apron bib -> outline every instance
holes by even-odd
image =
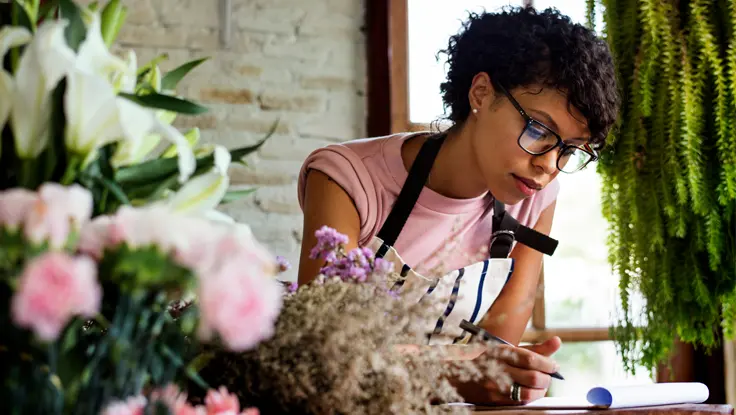
[[[375,252],[377,257],[392,262],[400,277],[390,289],[402,295],[404,301],[419,302],[426,298],[440,304],[437,317],[421,328],[427,335],[427,344],[466,344],[472,335],[460,327],[460,322],[464,319],[476,324],[484,317],[513,273],[514,260],[508,257],[515,243],[519,242],[547,255],[552,255],[557,247],[557,241],[521,224],[506,211],[502,203],[494,201],[492,225],[493,232],[490,241],[489,258],[448,273],[440,277],[426,277],[416,272],[407,265],[393,247],[415,204],[426,182],[435,159],[446,137],[445,133],[428,138],[422,146],[410,169],[408,176],[386,220],[378,233],[367,246]]]

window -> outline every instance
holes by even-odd
[[[618,302],[618,282],[607,261],[607,223],[601,214],[600,179],[593,167],[572,175],[560,175],[561,192],[558,198],[552,236],[561,241],[555,256],[545,258],[543,275],[544,295],[538,299],[524,341],[534,341],[558,334],[565,344],[555,357],[566,371],[575,373],[575,378],[555,384],[550,395],[578,392],[598,383],[637,383],[653,381],[642,368],[635,378],[626,374],[608,333]],[[444,56],[436,57],[438,51],[445,48],[449,36],[458,32],[468,11],[493,11],[504,5],[524,5],[530,0],[399,0],[400,6],[391,1],[393,71],[404,71],[392,87],[392,113],[392,127],[395,131],[427,129],[430,123],[441,120],[444,114],[439,87],[445,76]],[[533,0],[533,5],[539,9],[555,7],[578,22],[585,22],[586,0]],[[601,16],[597,16],[597,28],[602,27]]]

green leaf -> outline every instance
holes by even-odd
[[[101,31],[103,39],[107,47],[111,47],[118,35],[118,34],[126,19],[128,11],[127,7],[121,4],[120,0],[111,0],[104,8],[101,15]]]
[[[12,18],[13,24],[17,26],[21,26],[26,28],[32,32],[35,30],[35,22],[31,15],[31,11],[27,8],[31,5],[27,5],[25,1],[19,0],[14,0],[12,7]]]
[[[124,188],[157,183],[168,178],[172,175],[178,172],[177,158],[159,158],[142,163],[137,165],[124,167],[117,170],[115,177],[115,181],[122,185]],[[231,156],[233,160],[238,160],[251,153],[259,149],[271,135],[270,133],[262,140],[254,145],[230,150]],[[196,170],[208,169],[214,165],[214,155],[210,155],[196,159]],[[276,124],[271,128],[271,133],[275,130]]]
[[[246,156],[256,151],[273,135],[277,128],[280,120],[274,122],[264,138],[259,142],[253,146],[245,147],[239,149],[231,150],[231,156],[233,161],[239,161]]]
[[[162,79],[161,88],[163,90],[174,90],[180,81],[192,70],[210,58],[203,58],[201,59],[195,60],[184,64],[166,73]]]
[[[178,113],[189,114],[199,114],[207,112],[207,108],[186,100],[170,96],[157,93],[152,93],[141,96],[125,93],[120,93],[119,96],[126,98],[142,106],[146,107],[166,110]]]
[[[172,175],[177,173],[178,169],[177,158],[168,158],[162,159],[160,158],[147,161],[136,165],[123,167],[117,170],[115,177],[116,181],[125,187],[132,185],[151,184],[167,178]]]
[[[39,20],[41,19],[45,20],[52,19],[58,10],[59,5],[57,0],[52,0],[44,3],[40,5],[39,12]]]
[[[222,200],[221,204],[231,203],[249,195],[257,191],[257,188],[249,188],[251,189],[232,190],[228,190]]]
[[[109,191],[121,204],[128,205],[130,204],[128,197],[119,185],[113,181],[105,177],[102,176],[96,179]]]
[[[68,26],[66,27],[65,34],[68,45],[76,52],[86,36],[86,27],[83,21],[81,11],[72,0],[59,0],[59,17],[68,20],[69,22]]]
[[[149,202],[161,199],[167,190],[176,190],[179,186],[178,180],[179,176],[175,173],[164,179],[159,182],[155,182],[148,186],[137,187],[129,192],[133,198],[146,198]]]
[[[168,53],[162,53],[144,65],[138,68],[137,74],[138,82],[140,82],[140,78],[144,76],[151,70],[153,66],[157,65],[160,62],[168,59]]]

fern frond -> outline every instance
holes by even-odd
[[[668,357],[673,345],[673,330],[685,341],[707,348],[717,345],[719,335],[713,330],[720,325],[736,324],[736,129],[736,2],[705,0],[603,0],[607,36],[624,90],[620,121],[615,141],[602,156],[598,171],[603,177],[603,212],[609,225],[609,261],[619,280],[620,311],[613,329],[617,350],[629,372],[639,363],[651,370]],[[636,291],[643,296],[646,304],[642,315],[632,310],[632,296]]]

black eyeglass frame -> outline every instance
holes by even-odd
[[[587,167],[590,163],[598,160],[599,158],[595,150],[587,143],[583,145],[583,147],[567,144],[562,139],[555,131],[541,122],[528,115],[515,98],[503,87],[498,84],[498,87],[525,120],[525,125],[517,139],[517,143],[526,153],[536,156],[546,154],[558,148],[563,149],[559,153],[556,162],[557,169],[563,173],[570,174],[580,171]],[[557,140],[556,144],[545,151],[539,152],[533,152],[524,147],[521,143],[521,139],[527,130],[533,124],[537,125],[553,135]],[[567,172],[560,168],[559,162],[567,148],[579,150],[584,152],[591,156],[590,160],[572,172]]]

